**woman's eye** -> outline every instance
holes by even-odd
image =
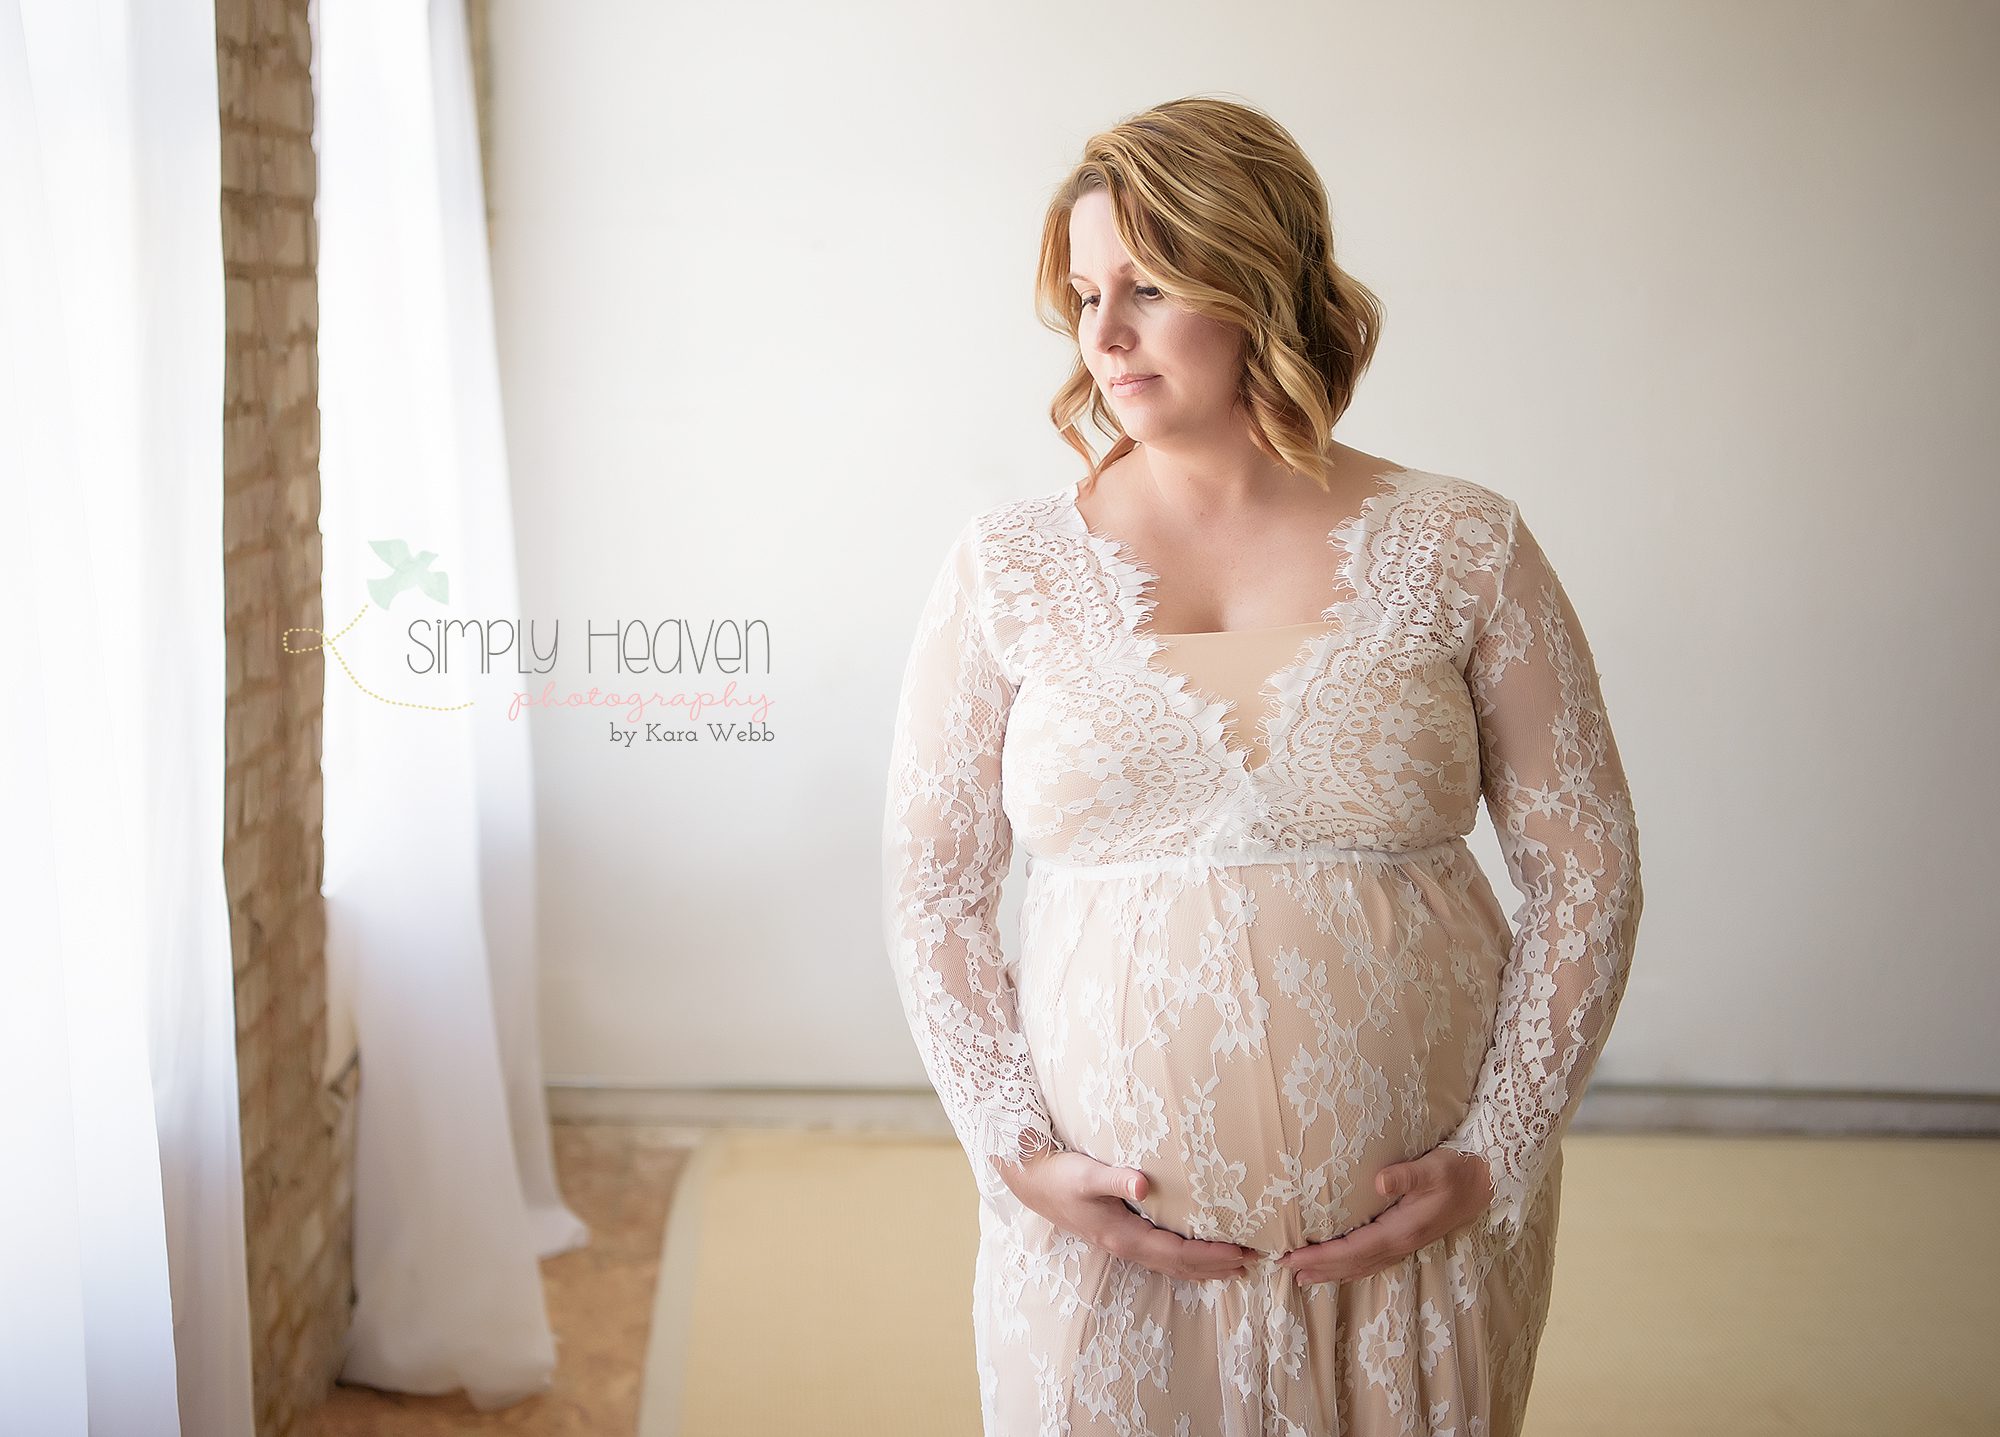
[[[1136,292],[1151,298],[1162,298],[1162,291],[1153,286],[1138,286]],[[1098,296],[1092,295],[1081,297],[1082,306],[1088,308]]]

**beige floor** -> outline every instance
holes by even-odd
[[[437,1398],[400,1395],[337,1385],[326,1403],[301,1430],[301,1437],[441,1437],[445,1434],[512,1433],[541,1437],[630,1437],[636,1430],[643,1369],[666,1215],[690,1153],[676,1131],[623,1125],[558,1123],[552,1127],[560,1187],[568,1204],[592,1231],[589,1245],[542,1262],[547,1309],[558,1340],[559,1364],[552,1390],[496,1413],[478,1413],[461,1393]]]
[[[1573,1134],[1567,1141],[1556,1285],[1526,1425],[1538,1437],[1807,1434],[1819,1437],[1945,1437],[2000,1434],[1995,1345],[2000,1338],[2000,1142],[1977,1140],[1851,1140]],[[952,1143],[742,1131],[716,1137],[697,1155],[676,1208],[654,1333],[640,1437],[730,1437],[801,1433],[979,1437],[967,1310],[976,1218],[962,1156]]]
[[[1556,1285],[1529,1417],[1536,1437],[1679,1434],[1929,1437],[2000,1433],[2000,1142],[1977,1140],[1726,1138],[1586,1134],[1569,1137]],[[342,1387],[308,1430],[312,1437],[408,1437],[501,1431],[563,1437],[979,1436],[969,1328],[970,1265],[977,1224],[962,1154],[949,1140],[757,1130],[717,1133],[689,1161],[660,1129],[558,1123],[555,1143],[565,1196],[593,1230],[593,1246],[543,1264],[563,1361],[554,1391],[497,1414],[476,1414],[462,1398],[403,1398]]]

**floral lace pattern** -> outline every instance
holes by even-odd
[[[1155,577],[1121,545],[1089,530],[1070,491],[1013,501],[978,513],[955,538],[925,604],[901,690],[885,808],[885,933],[911,1033],[979,1182],[982,1239],[973,1306],[987,1431],[1174,1432],[1509,1430],[1518,1419],[1546,1305],[1562,1135],[1620,1004],[1641,909],[1636,824],[1588,646],[1559,581],[1512,501],[1465,479],[1399,469],[1378,477],[1359,513],[1328,535],[1339,570],[1322,617],[1256,696],[1219,697],[1191,685],[1148,625]],[[1070,1148],[1149,1175],[1145,1217],[1184,1236],[1243,1242],[1261,1254],[1246,1278],[1188,1284],[1111,1257],[1054,1228],[1012,1196],[995,1162],[1042,1148]],[[1444,1145],[1484,1159],[1496,1194],[1486,1217],[1369,1279],[1298,1290],[1274,1257],[1360,1226],[1387,1205],[1372,1189],[1376,1169]],[[1465,842],[1484,797],[1521,903],[1510,927]],[[1018,959],[1002,953],[994,914],[1015,845],[1029,865]],[[1257,758],[1228,742],[1230,719],[1258,722]]]

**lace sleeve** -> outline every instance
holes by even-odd
[[[1001,805],[1000,749],[1014,688],[993,655],[977,606],[976,541],[970,525],[956,539],[929,593],[906,667],[894,730],[884,822],[884,931],[903,1007],[928,1076],[973,1167],[981,1198],[1005,1215],[1019,1206],[994,1162],[1058,1147],[1018,1021],[1014,977],[1005,963],[996,923],[998,900],[1012,852],[1011,828]]]
[[[1529,1199],[1547,1170],[1608,1034],[1624,990],[1642,907],[1637,831],[1631,799],[1601,696],[1598,675],[1581,626],[1543,551],[1510,503],[1510,534],[1492,605],[1472,636],[1466,675],[1479,720],[1482,785],[1511,879],[1523,897],[1499,988],[1495,1030],[1464,1121],[1443,1144],[1487,1160],[1496,1197],[1485,1221],[1508,1248],[1518,1239]]]

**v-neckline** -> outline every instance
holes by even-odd
[[[1305,670],[1308,677],[1324,663],[1324,646],[1341,638],[1340,625],[1328,619],[1299,624],[1227,631],[1198,631],[1169,634],[1146,633],[1140,637],[1153,645],[1142,662],[1200,704],[1219,706],[1217,740],[1224,749],[1241,752],[1246,771],[1255,772],[1270,759],[1273,739],[1290,722],[1289,679],[1295,669]],[[1218,690],[1204,686],[1215,681],[1213,666],[1219,653],[1248,650],[1262,656],[1267,650],[1281,650],[1286,657],[1280,670],[1259,676],[1256,687],[1225,685]],[[1197,717],[1207,719],[1205,707]]]
[[[1373,489],[1363,497],[1358,509],[1328,530],[1323,541],[1341,551],[1335,583],[1347,593],[1333,598],[1316,621],[1244,630],[1191,631],[1200,638],[1265,635],[1315,624],[1330,626],[1306,636],[1284,665],[1264,679],[1257,693],[1266,702],[1255,747],[1263,752],[1253,763],[1249,750],[1227,742],[1228,730],[1244,718],[1235,702],[1198,689],[1187,676],[1158,661],[1166,641],[1188,635],[1156,634],[1147,623],[1156,601],[1158,575],[1121,540],[1100,534],[1089,526],[1076,502],[1084,480],[1072,484],[1061,507],[1064,516],[1116,587],[1124,646],[1136,648],[1139,668],[1189,707],[1183,716],[1200,728],[1213,728],[1213,746],[1246,786],[1277,757],[1273,741],[1281,734],[1305,681],[1323,665],[1327,649],[1357,637],[1339,623],[1343,612],[1361,598],[1359,572],[1365,531],[1377,507],[1395,499],[1412,470],[1398,465],[1366,476]]]

